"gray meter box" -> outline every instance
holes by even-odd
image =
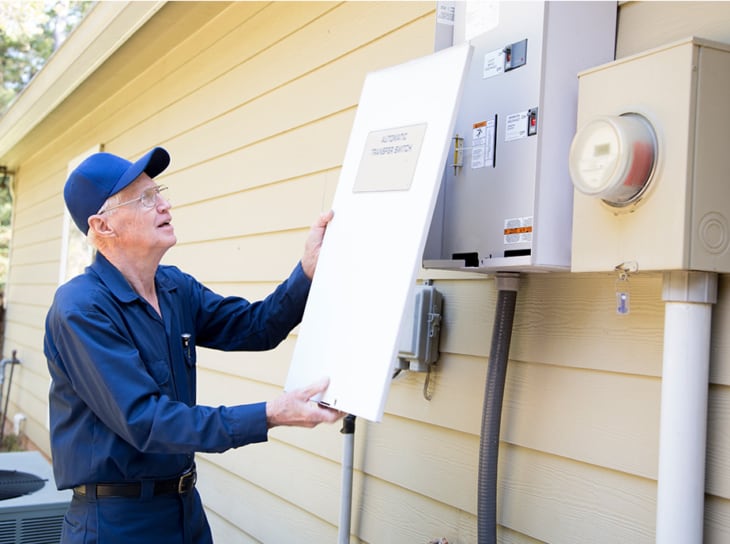
[[[614,56],[617,2],[467,2],[453,3],[453,22],[438,20],[437,33],[448,27],[454,45],[468,40],[475,49],[467,75],[451,147],[424,255],[424,268],[463,269],[476,272],[570,270],[571,227],[573,188],[568,171],[569,150],[576,126],[578,72],[611,61]]]

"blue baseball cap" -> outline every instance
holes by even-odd
[[[164,148],[156,147],[134,163],[113,154],[104,152],[96,153],[88,157],[75,169],[70,174],[64,188],[64,200],[74,222],[83,233],[87,234],[89,229],[88,218],[97,213],[108,198],[125,188],[144,172],[152,178],[156,176],[166,169],[170,162],[170,156]]]

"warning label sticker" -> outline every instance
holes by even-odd
[[[528,111],[524,111],[508,115],[506,119],[505,136],[505,141],[511,141],[528,137],[527,136],[528,121]]]
[[[514,244],[528,242],[532,242],[533,220],[533,216],[527,217],[506,219],[504,223],[504,244]]]
[[[473,124],[472,139],[472,155],[471,168],[473,169],[485,167],[485,158],[487,151],[486,121]]]
[[[494,149],[495,119],[488,121],[481,121],[472,125],[472,140],[471,145],[472,149],[471,168],[476,169],[494,165]]]

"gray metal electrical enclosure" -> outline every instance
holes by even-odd
[[[454,21],[439,19],[436,32],[453,23],[453,44],[469,40],[475,50],[465,84],[451,149],[424,255],[424,268],[462,269],[478,272],[548,270],[569,270],[573,189],[568,170],[569,147],[576,128],[578,72],[612,60],[614,56],[617,4],[613,2],[454,2],[451,6]]]

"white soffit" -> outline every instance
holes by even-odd
[[[0,159],[20,141],[80,85],[167,2],[117,2],[101,1],[96,4],[79,25],[22,92],[4,115],[0,119]]]

